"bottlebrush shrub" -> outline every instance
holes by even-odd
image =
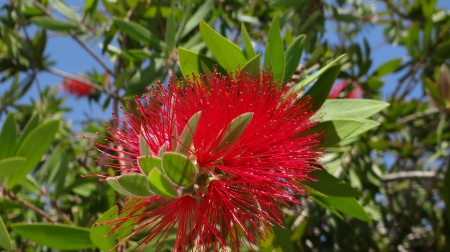
[[[112,145],[97,144],[98,150],[103,154],[98,161],[101,166],[115,169],[116,174],[106,174],[106,180],[117,192],[128,197],[119,218],[105,222],[113,227],[111,233],[117,232],[127,226],[134,226],[127,236],[121,237],[120,244],[135,236],[144,236],[137,246],[142,248],[150,244],[160,249],[171,232],[177,233],[172,251],[186,251],[190,249],[206,251],[229,248],[233,251],[239,251],[240,245],[248,243],[257,244],[260,237],[271,223],[283,224],[283,213],[280,206],[300,205],[297,195],[306,195],[301,182],[314,179],[308,174],[321,165],[316,161],[324,152],[318,147],[322,133],[307,133],[317,123],[310,119],[316,113],[311,108],[312,100],[308,97],[299,98],[286,87],[280,87],[267,73],[257,77],[241,71],[225,76],[215,73],[209,76],[194,76],[183,84],[173,80],[166,89],[160,82],[155,88],[148,90],[148,94],[128,102],[129,112],[123,111],[123,117],[115,116],[115,122],[107,125],[110,136],[106,138]]]
[[[74,95],[78,97],[83,97],[87,96],[95,91],[95,89],[87,84],[80,81],[68,78],[66,79],[65,79],[61,85],[61,89],[66,92]]]

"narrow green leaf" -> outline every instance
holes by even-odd
[[[163,170],[169,179],[176,184],[180,186],[186,187],[193,184],[195,180],[197,174],[197,170],[193,163],[185,156],[178,153],[172,152],[164,152],[162,159],[162,166]]]
[[[187,154],[188,150],[190,149],[197,127],[200,118],[201,112],[200,110],[199,112],[195,113],[189,120],[183,130],[180,136],[179,142],[175,151],[181,154]]]
[[[81,22],[81,17],[78,15],[76,11],[67,5],[64,1],[60,0],[49,0],[50,4],[59,12],[65,17],[71,21],[75,23],[78,23],[80,20]]]
[[[390,104],[382,101],[363,99],[327,99],[323,105],[317,113],[318,116],[320,116],[322,121],[325,121],[342,118],[354,119],[358,119],[367,118],[377,113],[387,107]]]
[[[333,207],[328,204],[328,202],[327,202],[322,199],[326,199],[326,197],[323,197],[315,194],[311,194],[310,196],[314,201],[315,202],[321,206],[328,210],[333,214],[335,215],[342,220],[343,220],[343,216]]]
[[[147,46],[151,45],[157,47],[155,48],[161,49],[165,47],[164,43],[161,41],[151,33],[148,29],[141,25],[135,22],[118,19],[113,19],[113,22],[117,27],[125,32],[131,37],[136,40],[142,42]]]
[[[76,24],[63,21],[59,20],[46,16],[37,16],[39,17],[34,17],[30,19],[31,22],[45,29],[56,31],[69,31],[78,30],[79,26]]]
[[[152,58],[155,58],[155,54],[150,51],[147,49],[130,49],[126,50],[123,50],[122,52],[125,57],[130,60],[135,61],[140,61]]]
[[[277,15],[275,15],[272,21],[272,23],[268,33],[268,42],[266,46],[266,50],[265,53],[269,53],[271,69],[274,77],[279,83],[283,80],[284,74],[285,62],[284,47],[280,29],[279,19]]]
[[[134,74],[135,74],[136,70],[134,67],[131,67],[126,69],[122,72],[120,74],[115,81],[114,84],[115,87],[120,88],[124,87],[125,83],[129,81]]]
[[[323,104],[328,97],[329,94],[335,81],[337,76],[340,71],[341,65],[337,65],[331,67],[324,72],[319,78],[315,84],[306,92],[304,96],[310,96],[312,101],[311,110],[318,110]]]
[[[166,152],[166,148],[167,148],[166,144],[163,144],[160,148],[158,153],[158,157],[161,158],[162,158],[162,155]]]
[[[53,168],[48,180],[48,186],[53,185],[54,188],[52,197],[53,199],[57,199],[60,194],[61,193],[65,183],[68,170],[69,170],[69,162],[66,154],[62,152],[59,156],[59,159],[57,165]]]
[[[117,180],[122,187],[127,191],[134,195],[139,196],[153,196],[154,194],[150,191],[149,184],[147,177],[147,176],[139,174],[125,174],[118,177],[117,176]]]
[[[116,191],[121,194],[125,196],[132,197],[137,197],[137,195],[135,195],[129,192],[123,188],[121,184],[118,182],[117,177],[108,177],[106,180],[107,183]]]
[[[8,188],[11,188],[15,185],[20,183],[26,176],[40,161],[42,156],[46,153],[52,142],[59,128],[59,120],[54,120],[41,125],[34,129],[24,140],[19,147],[16,156],[25,157],[27,160],[24,166],[18,171],[9,178],[8,184]]]
[[[243,133],[253,117],[253,113],[245,113],[233,119],[230,123],[226,130],[226,131],[217,147],[216,146],[216,150],[219,150],[226,146],[228,147],[233,145],[240,137]]]
[[[363,194],[343,181],[337,178],[330,174],[324,169],[322,169],[311,172],[311,176],[317,179],[317,181],[307,181],[301,182],[304,184],[323,194],[331,196],[346,197],[359,197],[363,196]]]
[[[244,23],[241,23],[241,33],[245,48],[245,52],[248,59],[253,59],[256,55],[251,41],[248,33],[245,27]]]
[[[117,243],[118,232],[110,233],[111,229],[110,225],[101,224],[97,224],[100,223],[110,221],[118,218],[118,208],[116,204],[114,206],[101,215],[97,220],[95,224],[91,227],[90,232],[90,239],[95,246],[104,251],[110,251],[110,249],[114,247]],[[111,251],[118,251],[115,249]]]
[[[252,58],[244,65],[243,69],[244,71],[252,73],[254,76],[258,76],[260,73],[260,61],[261,55],[259,52],[257,55]]]
[[[157,168],[158,170],[162,171],[162,162],[161,158],[152,156],[141,156],[143,157],[138,157],[138,163],[140,168],[145,175],[148,176],[153,168]]]
[[[181,38],[185,36],[195,28],[198,27],[198,26],[202,19],[206,17],[209,14],[214,3],[214,0],[206,0],[208,1],[204,1],[204,2],[190,18],[187,22],[181,34]]]
[[[321,198],[321,202],[322,201],[331,206],[337,210],[345,214],[349,215],[366,222],[371,222],[371,218],[370,217],[364,209],[358,202],[355,198],[349,197],[344,197],[326,196],[328,197],[315,196]]]
[[[212,73],[214,70],[213,66],[217,66],[217,72],[224,74],[227,72],[223,68],[219,66],[217,62],[212,59],[208,57],[186,49],[180,47],[178,53],[179,51],[179,61],[180,67],[184,77],[190,78],[192,74],[197,76],[202,73],[204,74],[208,73]],[[205,68],[206,65],[206,70]]]
[[[84,11],[84,15],[83,20],[88,14],[92,18],[93,14],[94,15],[98,5],[98,0],[86,0],[85,2]]]
[[[4,178],[12,174],[13,174],[19,170],[24,166],[26,162],[26,158],[18,157],[11,157],[1,160],[0,161],[0,179]]]
[[[148,145],[145,139],[141,133],[139,136],[139,143],[140,155],[142,156],[146,156],[151,155],[151,153]],[[140,131],[144,132],[143,130]]]
[[[277,224],[274,224],[274,225],[272,228],[275,234],[275,238],[278,243],[278,244],[282,249],[283,252],[294,252],[293,244],[291,241],[290,236],[291,238],[290,230],[286,227],[282,227]]]
[[[299,64],[302,54],[304,42],[306,38],[306,35],[300,35],[290,44],[286,51],[285,56],[285,67],[283,81],[286,82],[290,79],[295,72]]]
[[[175,6],[176,5],[172,4],[170,14],[168,18],[167,17],[166,30],[166,35],[165,40],[167,47],[167,52],[169,56],[173,53],[176,42],[175,40],[176,38],[176,21],[174,15]]]
[[[11,251],[12,250],[12,246],[9,234],[3,221],[1,217],[0,218],[0,246],[6,249],[7,250]]]
[[[400,64],[402,60],[401,58],[395,58],[384,63],[375,70],[375,75],[379,76],[380,77],[385,75],[396,71],[400,65]]]
[[[321,132],[323,133],[321,147],[330,147],[336,145],[364,124],[361,120],[349,119],[339,119],[337,120],[327,121],[319,123],[319,124],[312,128],[306,134],[309,134]],[[302,134],[297,137],[303,136],[304,134]]]
[[[13,230],[18,234],[23,237],[38,244],[50,247],[51,248],[66,250],[80,250],[94,247],[94,245],[91,241],[89,235],[89,229],[73,226],[61,224],[37,223],[29,224],[31,223],[17,223],[12,225]]]
[[[14,114],[10,112],[4,121],[1,132],[0,133],[0,144],[1,142],[0,151],[0,160],[14,156],[16,145],[18,135],[16,122],[14,116]]]
[[[169,198],[173,198],[178,196],[178,193],[174,186],[170,181],[162,172],[155,168],[150,172],[150,173],[149,177],[148,177],[150,189],[156,195],[163,197]]]
[[[39,117],[38,113],[33,113],[31,117],[20,134],[16,144],[15,153],[17,152],[22,143],[29,134],[31,132],[38,126],[39,122]]]
[[[293,91],[296,92],[303,89],[304,88],[311,83],[325,72],[330,68],[333,66],[343,58],[347,55],[343,54],[319,70],[313,74],[302,80],[298,83],[292,87]]]
[[[203,40],[216,59],[219,64],[224,68],[230,71],[234,71],[239,66],[244,66],[247,60],[242,51],[237,45],[231,42],[227,39],[218,33],[212,28],[203,20],[200,23],[200,32]]]

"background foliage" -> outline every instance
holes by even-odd
[[[324,143],[328,154],[323,159],[328,173],[316,174],[319,180],[344,187],[316,188],[311,184],[310,197],[303,199],[303,209],[286,213],[285,230],[277,226],[259,246],[261,251],[427,251],[450,251],[450,211],[445,203],[450,204],[449,139],[450,74],[445,65],[450,65],[450,11],[438,8],[436,0],[392,1],[326,1],[308,0],[202,1],[86,0],[83,7],[69,6],[61,0],[13,0],[2,3],[0,14],[0,119],[3,124],[0,135],[0,246],[8,250],[48,251],[52,248],[63,250],[108,250],[119,233],[104,239],[107,226],[92,226],[99,217],[105,220],[113,217],[115,198],[113,189],[89,175],[100,171],[92,156],[96,154],[93,143],[83,137],[96,138],[95,132],[104,133],[103,120],[88,119],[75,129],[66,118],[67,111],[77,107],[67,108],[58,87],[40,84],[37,77],[44,72],[87,83],[92,89],[88,97],[81,97],[79,102],[88,102],[93,106],[118,113],[123,98],[142,94],[144,88],[159,80],[166,81],[172,73],[180,78],[189,73],[212,71],[213,62],[219,62],[218,71],[234,69],[239,65],[250,71],[258,71],[260,61],[272,69],[275,77],[291,85],[302,86],[313,81],[317,69],[329,69],[319,78],[328,88],[314,86],[307,92],[325,99],[336,75],[348,83],[335,100],[327,100],[322,108],[326,112],[324,127],[347,129],[356,123],[358,127],[334,141]],[[86,70],[81,77],[57,69],[53,57],[45,45],[56,36],[72,37],[101,67]],[[384,43],[405,51],[402,58],[386,57],[386,61],[379,65],[372,64],[379,45],[371,43],[370,30],[383,29]],[[355,88],[362,89],[362,98],[388,101],[391,106],[365,101],[364,106],[340,99]],[[350,138],[363,121],[351,119],[368,117],[381,124],[377,128],[367,120],[363,131],[374,128],[357,138]],[[338,60],[340,68],[329,64],[345,52],[347,56]],[[35,85],[39,93],[31,96],[26,92]],[[90,48],[99,44],[103,50],[98,54]]]

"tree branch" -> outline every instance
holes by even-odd
[[[27,208],[35,212],[42,217],[50,222],[54,224],[57,223],[56,221],[52,219],[49,215],[39,208],[28,202],[18,197],[12,193],[8,191],[4,188],[3,191],[3,193],[9,197],[11,199],[21,204]]]
[[[381,179],[386,182],[390,181],[406,179],[420,179],[425,178],[429,179],[432,178],[440,180],[443,180],[444,176],[441,174],[437,173],[433,171],[403,171],[405,172],[401,172],[384,175]]]

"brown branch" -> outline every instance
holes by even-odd
[[[50,198],[42,188],[40,188],[41,195],[47,199],[50,203],[53,208],[58,212],[61,217],[67,224],[72,225],[73,225],[73,223],[67,215],[60,209],[55,201]]]
[[[39,208],[28,202],[18,197],[12,193],[6,190],[6,188],[4,188],[3,191],[4,195],[6,195],[11,199],[21,204],[27,208],[35,212],[42,217],[50,222],[54,224],[58,223],[49,216],[49,215]]]
[[[423,112],[419,112],[402,118],[397,121],[397,124],[401,124],[423,117],[437,113],[441,112],[440,111],[438,108],[434,107],[428,110]]]

